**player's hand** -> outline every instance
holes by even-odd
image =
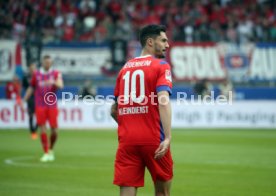
[[[24,99],[22,102],[22,99],[16,99],[16,104],[21,108],[19,109],[24,110]]]
[[[45,80],[45,85],[51,86],[52,85],[56,82],[54,81],[56,80],[50,79],[46,81]]]
[[[159,159],[163,157],[167,152],[170,146],[170,139],[166,139],[162,142],[161,142],[159,146],[155,152],[155,156],[154,157],[155,159]]]

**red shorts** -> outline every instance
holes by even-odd
[[[58,126],[57,120],[58,114],[58,109],[55,107],[51,108],[45,107],[36,107],[35,110],[37,122],[38,126],[45,125],[46,123],[46,121],[48,121],[51,128],[57,128]]]
[[[147,167],[151,175],[153,181],[156,182],[157,180],[162,181],[167,181],[172,179],[173,175],[173,162],[170,150],[165,154],[165,156],[158,160],[155,160],[154,157],[155,152],[159,145],[148,145],[144,146],[140,145],[136,145],[132,146],[128,145],[119,145],[116,156],[115,165],[114,184],[119,186],[123,186],[140,187],[144,186],[144,180],[145,168]]]

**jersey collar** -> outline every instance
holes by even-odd
[[[137,59],[142,58],[146,58],[151,56],[153,55],[143,55],[145,56],[141,56],[134,58]]]
[[[41,66],[40,71],[42,74],[46,74],[50,73],[53,69],[51,68],[47,71],[43,69],[43,66],[42,68]]]

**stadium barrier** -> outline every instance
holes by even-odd
[[[180,102],[176,100],[172,100],[172,128],[195,128],[199,127],[204,128],[272,128],[276,128],[276,112],[275,107],[276,101],[235,101],[231,103],[223,104],[218,104],[211,102],[207,104],[203,104],[197,101],[193,102],[189,101]],[[66,102],[59,101],[59,127],[62,129],[87,129],[116,128],[116,124],[110,116],[110,110],[111,102],[102,102],[102,104],[92,103],[87,104],[78,99],[74,101]],[[22,128],[27,129],[28,127],[28,118],[26,110],[24,111],[12,101],[4,100],[0,100],[0,129]]]
[[[61,44],[50,44],[44,45],[42,52],[42,56],[45,55],[50,55],[53,60],[53,67],[58,70],[63,74],[67,74],[72,75],[72,74],[87,75],[102,75],[102,68],[105,67],[109,60],[111,60],[111,54],[110,47],[108,44],[76,43],[63,43]]]

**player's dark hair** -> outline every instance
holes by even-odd
[[[45,55],[44,54],[43,59],[50,59],[51,58],[50,55]]]
[[[152,24],[154,25],[148,25],[144,27],[141,29],[139,37],[140,41],[140,42],[143,48],[146,44],[146,42],[148,38],[155,38],[160,35],[161,32],[166,32],[166,27],[163,25],[156,25]]]

